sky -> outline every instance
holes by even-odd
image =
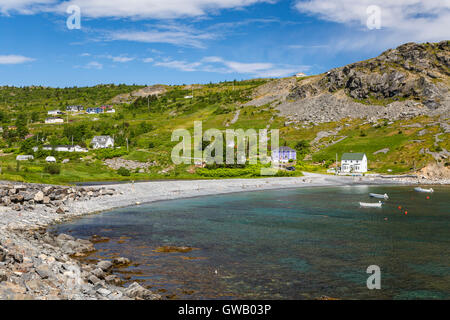
[[[450,39],[450,0],[180,0],[0,0],[0,85],[28,86],[35,85],[58,87],[119,83],[147,85],[204,83],[265,77],[285,77],[300,72],[310,75],[321,73],[333,68],[377,56],[384,51],[407,42],[432,42]]]

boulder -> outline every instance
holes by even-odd
[[[44,193],[42,191],[38,191],[34,196],[34,201],[40,203],[44,200]]]
[[[108,272],[112,269],[113,265],[112,261],[104,260],[97,263],[97,267],[104,271],[104,272]]]
[[[116,266],[125,266],[130,264],[131,262],[128,258],[120,257],[118,258],[114,258],[112,261],[113,265]]]
[[[125,291],[124,293],[129,297],[138,299],[149,300],[160,300],[161,296],[150,291],[150,290],[146,289],[140,285],[136,282],[135,282],[129,286]]]

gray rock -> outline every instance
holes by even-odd
[[[105,279],[106,283],[111,284],[117,286],[119,286],[122,282],[118,276],[114,275],[109,275],[105,277]]]
[[[5,281],[7,281],[8,277],[7,274],[5,270],[1,270],[0,268],[0,282]]]
[[[111,294],[112,292],[109,290],[104,288],[100,288],[96,291],[103,296],[105,296],[105,297]]]
[[[92,276],[89,276],[88,281],[93,284],[95,285],[101,282],[101,280],[94,275],[90,275]]]
[[[44,193],[42,191],[38,191],[34,196],[34,201],[40,203],[44,200]]]
[[[99,268],[97,268],[91,272],[93,275],[100,279],[104,279],[105,278],[105,274],[103,270]]]
[[[97,263],[97,267],[104,271],[104,272],[108,272],[112,269],[113,265],[112,261],[104,260]]]
[[[128,297],[146,300],[160,300],[161,296],[157,294],[155,294],[149,290],[141,286],[136,282],[135,282],[129,286],[124,292]]]
[[[37,274],[43,279],[46,279],[50,277],[51,273],[51,271],[48,265],[44,264],[41,264],[35,269]]]
[[[120,258],[114,258],[112,261],[113,265],[118,266],[125,266],[130,264],[131,262],[128,258],[122,257],[118,257]]]

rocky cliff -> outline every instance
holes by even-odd
[[[293,78],[275,80],[262,86],[255,91],[253,100],[247,104],[254,105],[272,104],[285,116],[294,121],[326,122],[339,120],[343,118],[366,118],[374,120],[382,118],[393,120],[404,118],[409,118],[424,114],[449,116],[450,102],[450,41],[444,41],[437,43],[428,43],[424,44],[408,43],[397,48],[386,51],[376,58],[333,69],[326,73],[316,76],[297,79]]]

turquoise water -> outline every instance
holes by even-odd
[[[450,187],[436,187],[434,194],[415,193],[411,187],[356,186],[346,187],[277,190],[241,193],[160,202],[117,210],[83,218],[72,223],[59,226],[55,230],[87,239],[94,234],[107,237],[111,241],[96,244],[97,252],[94,258],[109,258],[115,256],[126,256],[139,264],[120,271],[120,275],[130,281],[139,280],[142,284],[171,298],[200,299],[313,299],[324,295],[344,299],[450,299]],[[365,283],[369,275],[365,272],[369,265],[378,265],[381,269],[381,290],[368,290]],[[388,193],[391,197],[382,208],[359,208],[359,201],[377,202],[367,196],[369,192]],[[191,247],[196,249],[186,253],[158,253],[155,249],[165,245]]]

